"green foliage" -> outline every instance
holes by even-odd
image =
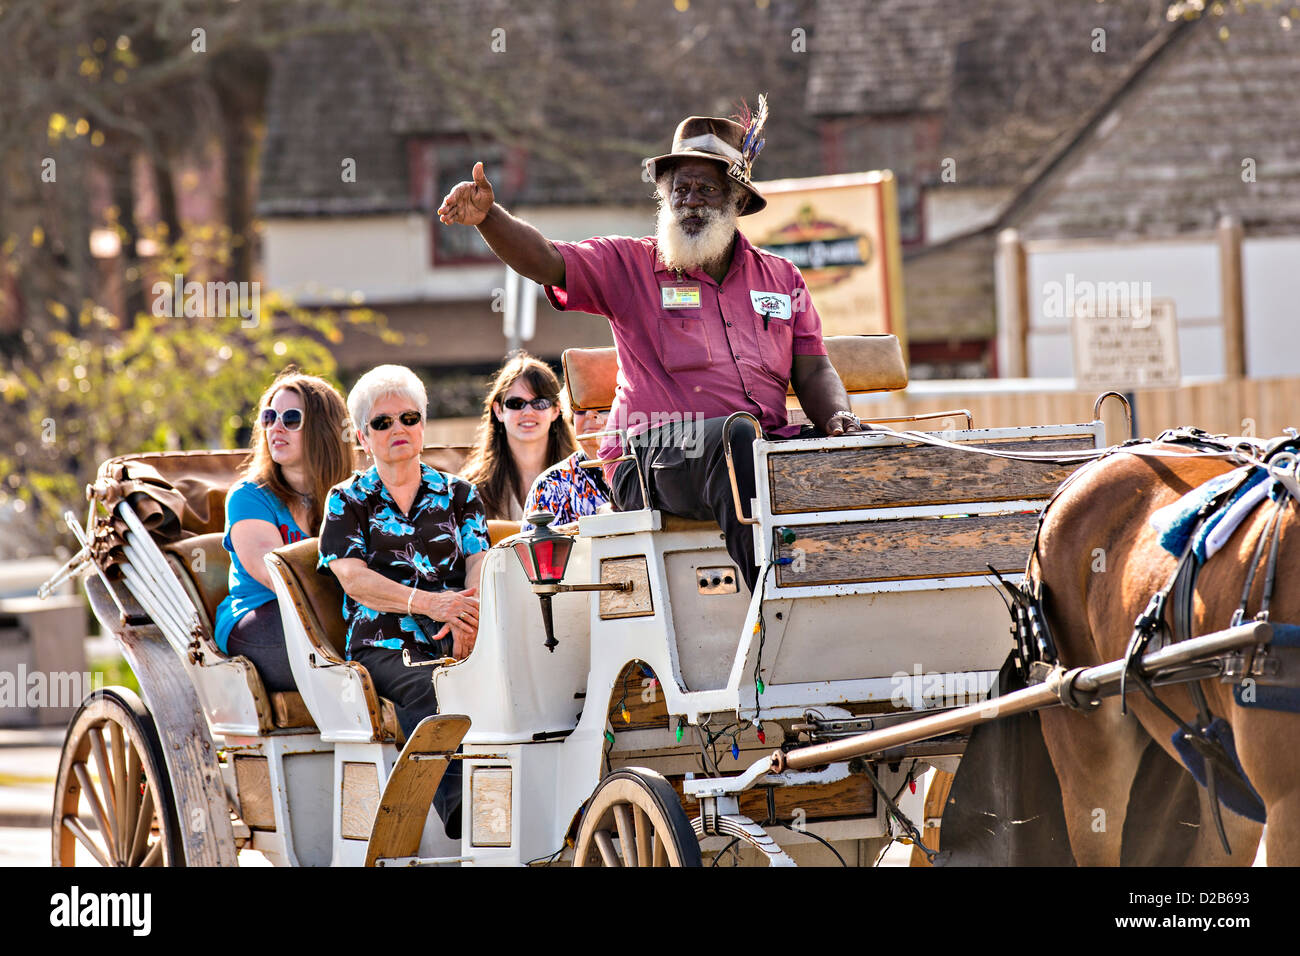
[[[84,486],[93,479],[99,464],[110,457],[146,451],[235,447],[251,426],[257,398],[281,368],[291,364],[338,384],[335,361],[328,345],[341,341],[343,323],[364,327],[390,343],[401,338],[387,330],[383,316],[368,309],[318,312],[296,307],[273,292],[247,298],[259,306],[254,314],[172,316],[171,278],[147,288],[146,311],[127,323],[101,306],[87,301],[74,320],[59,303],[49,303],[48,312],[65,327],[41,337],[28,336],[26,353],[0,376],[0,396],[7,407],[4,432],[13,437],[0,445],[0,509],[10,503],[20,519],[26,519],[27,549],[48,552],[67,537],[58,521],[65,509],[84,510]],[[188,240],[158,259],[158,276],[184,275],[186,285],[205,282],[200,274],[186,272]],[[190,311],[201,310],[196,296]]]

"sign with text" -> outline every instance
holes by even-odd
[[[1153,387],[1177,387],[1180,383],[1179,343],[1173,299],[1162,298],[1136,302],[1129,308],[1075,308],[1072,322],[1076,386],[1082,389],[1114,389],[1123,391]]]
[[[742,217],[738,224],[747,238],[762,249],[791,260],[802,272],[813,303],[822,320],[824,335],[875,333],[894,333],[905,347],[901,260],[895,180],[891,171],[865,173],[754,183],[767,200],[767,207],[759,213]]]

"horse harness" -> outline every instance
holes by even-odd
[[[1158,710],[1174,723],[1184,742],[1204,759],[1205,780],[1217,832],[1226,853],[1231,851],[1222,822],[1219,795],[1220,777],[1254,793],[1235,757],[1221,741],[1199,680],[1216,676],[1227,682],[1249,679],[1287,687],[1300,686],[1300,667],[1284,675],[1278,657],[1262,646],[1230,655],[1220,664],[1198,665],[1177,676],[1186,683],[1197,711],[1196,726],[1190,726],[1157,696],[1151,682],[1133,666],[1151,647],[1192,638],[1193,600],[1200,564],[1194,557],[1194,543],[1203,524],[1232,498],[1251,475],[1247,470],[1238,481],[1231,483],[1201,505],[1169,581],[1152,598],[1137,619],[1124,656],[1125,667],[1120,686],[1121,713],[1126,713],[1127,684],[1131,681]],[[1032,581],[1027,569],[1024,582],[1015,586],[993,572],[1009,595],[1016,644],[1015,663],[1026,682],[1042,681],[1049,671],[1060,664],[1058,649],[1045,614],[1042,580]],[[1231,626],[1242,624],[1261,558],[1268,551],[1260,608],[1252,620],[1267,621],[1275,582],[1283,512],[1294,494],[1289,483],[1284,483],[1290,493],[1281,495],[1260,536]],[[1197,453],[1233,458],[1265,468],[1276,455],[1294,454],[1300,443],[1293,435],[1270,441],[1260,458],[1196,428],[1163,432],[1154,442],[1185,445]],[[1039,535],[1048,510],[1062,491],[1088,469],[1081,466],[1056,491],[1041,511],[1030,561],[1038,554]],[[1130,446],[1147,443],[1138,439],[1110,449],[1090,463],[1122,450],[1146,455]],[[1098,705],[1098,701],[1066,700],[1075,709]]]

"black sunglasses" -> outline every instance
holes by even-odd
[[[368,424],[369,429],[375,431],[385,431],[391,428],[395,417],[386,413],[372,418]],[[397,420],[404,426],[413,427],[422,421],[423,417],[420,412],[412,410],[404,412],[397,416]]]
[[[521,397],[515,396],[503,400],[502,405],[507,409],[517,411],[530,404],[534,410],[541,411],[549,409],[555,402],[553,399],[545,397],[538,397],[531,400],[527,400]]]
[[[298,431],[303,425],[303,410],[295,408],[286,409],[283,413],[278,413],[276,409],[268,407],[261,411],[259,421],[264,430],[268,430],[273,427],[278,418],[286,429],[290,431]]]

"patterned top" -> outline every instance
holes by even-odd
[[[546,510],[555,515],[553,526],[577,521],[580,516],[595,514],[599,506],[611,501],[611,491],[600,469],[579,467],[580,463],[588,460],[588,456],[580,449],[538,476],[529,492],[524,513],[526,515]],[[525,520],[521,524],[521,531],[529,531],[534,527]]]
[[[472,484],[421,464],[422,479],[408,513],[402,513],[383,484],[375,467],[331,488],[320,533],[318,572],[327,573],[330,562],[339,558],[361,558],[371,570],[403,585],[432,591],[464,589],[467,557],[491,547],[481,500]],[[345,595],[343,613],[348,625],[346,648],[350,660],[353,647],[369,645],[399,650],[409,641],[428,643],[428,637],[414,616],[373,610]]]

